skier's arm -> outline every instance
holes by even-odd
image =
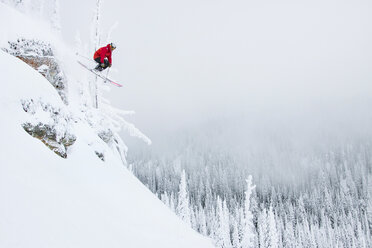
[[[112,63],[112,56],[113,55],[109,54],[108,59],[110,66]]]
[[[106,54],[105,49],[100,49],[100,54],[101,64],[105,63],[104,62],[104,59]]]

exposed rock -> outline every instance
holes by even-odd
[[[23,61],[32,67],[39,72],[54,86],[61,97],[65,104],[67,104],[66,89],[66,79],[55,58],[50,44],[42,41],[31,39],[19,39],[13,42],[8,42],[9,46],[8,48],[4,48],[5,51],[15,56]]]
[[[48,147],[53,151],[60,156],[64,158],[67,158],[67,148],[73,144],[76,140],[76,137],[72,135],[68,135],[68,134],[58,141],[57,140],[57,136],[54,128],[50,126],[40,123],[36,126],[30,123],[25,123],[22,125],[26,132],[27,132],[32,136],[40,140]]]
[[[104,130],[98,133],[98,135],[105,143],[109,143],[112,142],[114,134],[113,133],[110,129],[106,129],[108,130]]]
[[[102,161],[106,161],[105,160],[104,154],[99,152],[95,151],[95,153]]]
[[[41,140],[44,144],[61,157],[66,158],[67,156],[67,150],[76,140],[76,136],[70,133],[70,125],[71,121],[70,117],[66,112],[61,109],[57,109],[50,105],[39,101],[35,101],[32,99],[28,100],[23,100],[22,104],[24,111],[30,114],[30,118],[28,122],[24,123],[22,126],[25,130],[28,133],[32,136]],[[43,116],[41,120],[39,116]]]

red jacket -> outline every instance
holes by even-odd
[[[106,58],[107,56],[109,64],[113,63],[112,62],[112,57],[111,59],[112,53],[112,51],[109,43],[107,46],[99,48],[94,54],[94,59],[99,58],[100,58],[102,64],[103,62],[104,64],[104,58]]]

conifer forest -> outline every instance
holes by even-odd
[[[255,149],[247,150],[243,155],[239,152],[229,150],[218,145],[215,137],[206,135],[204,141],[200,142],[185,138],[174,154],[163,157],[152,154],[145,159],[136,159],[131,165],[131,171],[168,206],[189,225],[200,233],[210,237],[214,240],[216,247],[231,247],[236,248],[255,247],[372,247],[372,144],[366,139],[350,139],[337,143],[329,142],[313,145],[303,145],[280,138],[270,141],[271,146],[267,144]]]

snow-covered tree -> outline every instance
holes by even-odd
[[[174,212],[176,212],[176,207],[174,198],[175,198],[173,194],[174,193],[171,193],[170,198],[170,204],[169,202],[170,206],[169,204],[170,209]]]
[[[61,31],[60,13],[60,5],[59,0],[53,0],[53,7],[51,19],[52,28],[58,33],[62,32]]]
[[[206,215],[204,209],[200,208],[199,207],[198,219],[199,223],[199,227],[198,229],[201,234],[205,236],[207,236],[207,230]]]
[[[369,236],[369,240],[372,242],[372,206],[372,174],[368,174],[367,180],[368,180],[367,186],[368,192],[367,210],[368,224],[367,229],[368,227],[367,232],[368,236],[367,237]]]
[[[239,224],[237,220],[235,219],[233,219],[232,222],[232,244],[233,248],[240,248],[242,247],[240,242],[239,231]]]
[[[161,194],[160,198],[165,205],[169,207],[170,207],[170,201],[168,195],[168,194],[166,191],[165,193]]]
[[[252,192],[255,188],[256,186],[252,184],[252,176],[250,175],[246,181],[247,185],[247,187],[245,193],[244,211],[244,215],[242,219],[241,238],[241,247],[244,248],[249,248],[254,247],[254,239],[255,233],[253,221],[253,216],[251,211],[250,210],[250,199]]]
[[[102,0],[96,0],[95,11],[93,16],[93,20],[91,28],[91,41],[92,51],[96,51],[99,48],[101,39],[100,27],[101,23],[101,8]],[[90,88],[91,88],[92,95],[95,108],[98,108],[98,99],[100,94],[98,86],[98,81],[97,77],[96,77],[94,82],[91,82]]]
[[[182,171],[181,180],[179,186],[178,198],[177,213],[180,218],[189,226],[191,227],[191,220],[189,203],[189,199],[187,187],[186,174],[184,170]]]
[[[289,214],[286,216],[285,221],[285,226],[283,243],[284,247],[289,248],[294,248],[296,243],[295,239],[294,230],[294,222],[293,224],[294,219],[293,212],[293,208],[289,208]]]
[[[215,238],[216,246],[219,248],[230,248],[232,247],[230,237],[229,213],[229,211],[225,199],[222,203],[222,200],[221,200],[218,195],[217,200],[217,213],[216,211],[218,222],[218,226],[215,234]]]
[[[268,236],[268,231],[267,218],[266,209],[265,209],[261,211],[258,217],[257,227],[259,236],[259,246],[260,248],[264,248],[268,247],[268,242],[267,244]]]
[[[278,246],[279,239],[278,237],[278,233],[276,225],[276,222],[273,209],[272,210],[272,206],[270,206],[270,207],[267,214],[268,235],[268,240],[269,238],[268,244],[270,248],[277,248]]]
[[[92,28],[91,34],[92,36],[92,43],[93,49],[91,50],[96,50],[99,48],[101,39],[100,27],[101,23],[101,8],[103,0],[96,0],[94,16],[93,15],[93,20],[91,28]]]

